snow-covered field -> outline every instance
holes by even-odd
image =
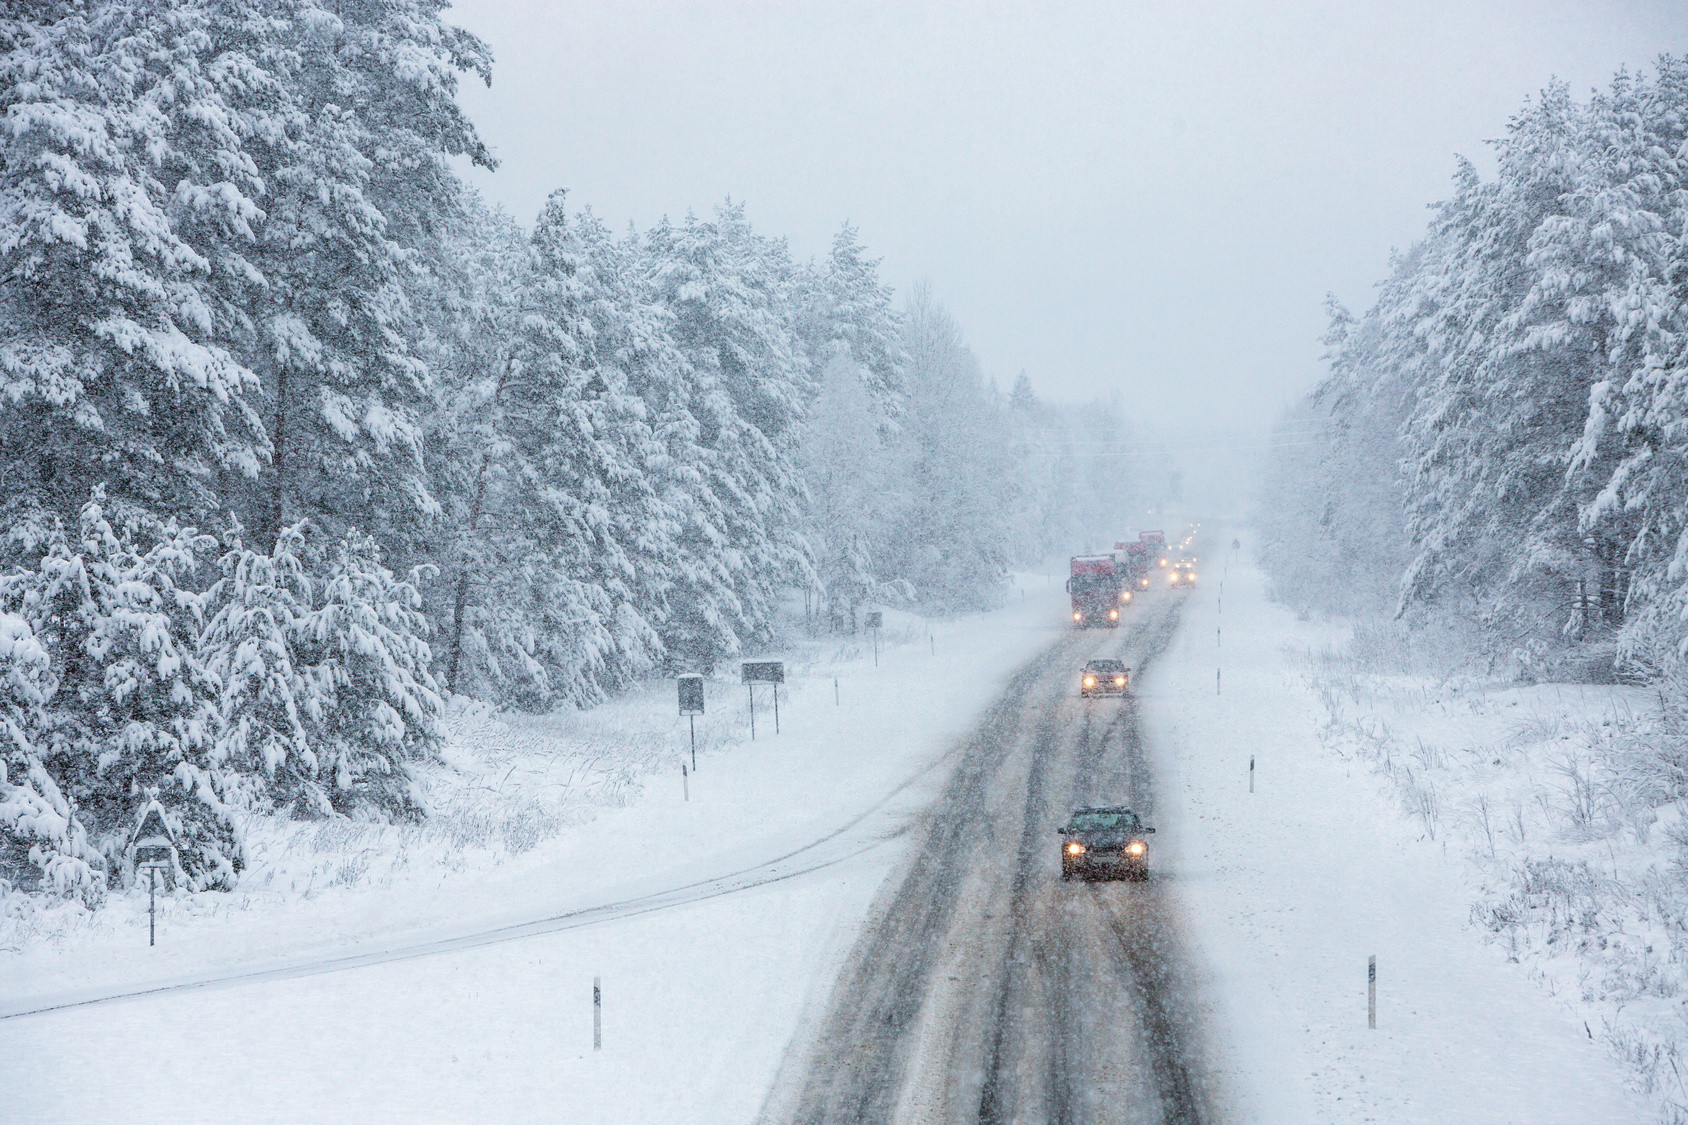
[[[57,913],[9,922],[0,956],[0,1014],[200,979],[208,985],[0,1020],[0,1079],[6,1123],[121,1118],[134,1121],[519,1120],[715,1122],[752,1119],[805,1007],[820,1003],[878,885],[900,856],[900,831],[942,784],[944,760],[1015,669],[1063,629],[1065,601],[1059,578],[1031,577],[999,612],[934,623],[890,613],[877,668],[866,637],[781,654],[789,660],[776,737],[768,688],[759,689],[756,742],[749,741],[745,689],[727,679],[712,685],[688,802],[679,769],[688,737],[669,682],[586,713],[533,719],[457,711],[445,764],[428,779],[438,816],[419,829],[339,823],[253,825],[252,862],[237,892],[163,900],[157,948],[147,948],[145,893],[122,896],[90,918]],[[603,1050],[591,1050],[592,979],[603,979]],[[323,973],[322,961],[363,957],[360,967]]]
[[[1601,1025],[1563,982],[1515,962],[1473,920],[1472,904],[1484,897],[1483,871],[1467,860],[1474,846],[1444,794],[1433,833],[1404,785],[1408,765],[1422,786],[1423,772],[1408,750],[1422,730],[1428,756],[1494,758],[1492,743],[1555,701],[1587,712],[1611,702],[1542,688],[1484,693],[1480,703],[1403,684],[1386,717],[1398,748],[1391,773],[1331,732],[1326,704],[1330,685],[1306,656],[1341,644],[1346,634],[1330,626],[1304,622],[1264,597],[1262,576],[1237,555],[1207,563],[1213,581],[1189,601],[1174,648],[1144,680],[1145,713],[1158,758],[1161,837],[1221,1014],[1215,1051],[1246,1122],[1602,1123],[1655,1121],[1660,1108],[1625,1085],[1631,1074],[1600,1039]],[[1377,956],[1377,1030],[1367,1030],[1367,961]],[[1546,831],[1537,809],[1524,811],[1527,838]],[[1515,737],[1505,760],[1524,760]],[[1255,760],[1255,792],[1249,793],[1249,758]],[[1559,856],[1581,854],[1554,842]]]
[[[146,897],[131,893],[90,918],[62,912],[8,921],[0,957],[0,1015],[177,982],[204,985],[0,1020],[0,1077],[5,1121],[526,1120],[712,1122],[754,1120],[792,1033],[817,1012],[879,886],[904,853],[901,830],[942,784],[948,754],[1017,667],[1063,628],[1060,582],[1035,578],[1000,612],[933,624],[897,615],[877,669],[860,643],[793,650],[777,737],[764,693],[752,743],[740,685],[713,683],[687,802],[678,772],[686,736],[667,683],[587,713],[537,719],[454,711],[447,760],[428,780],[437,815],[428,826],[254,824],[251,867],[236,893],[165,899],[156,949],[146,948]],[[1617,1058],[1613,1028],[1654,1028],[1674,1011],[1669,940],[1624,917],[1590,926],[1557,884],[1516,902],[1511,874],[1539,856],[1640,888],[1675,812],[1645,830],[1567,836],[1564,818],[1578,789],[1567,764],[1602,738],[1601,716],[1644,704],[1632,689],[1438,688],[1421,678],[1369,676],[1314,654],[1340,646],[1345,635],[1266,601],[1259,573],[1234,557],[1186,602],[1180,634],[1139,686],[1157,760],[1161,851],[1218,1016],[1213,1053],[1240,1119],[1261,1122],[1622,1122],[1658,1120],[1668,1091],[1637,1092],[1639,1068]],[[1366,1029],[1366,962],[1378,957],[1378,1030]],[[603,1050],[592,1050],[592,978],[603,979]],[[1675,1060],[1655,1050],[1654,1075]]]

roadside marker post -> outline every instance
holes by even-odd
[[[1251,755],[1249,763],[1248,777],[1249,783],[1249,792],[1252,794],[1255,790],[1255,757]]]
[[[1217,668],[1216,669],[1216,695],[1222,695],[1222,670]]]
[[[593,1007],[593,1047],[595,1051],[601,1049],[601,977],[595,975],[593,983],[592,997]]]
[[[703,678],[701,674],[681,674],[678,678],[678,694],[679,714],[688,717],[690,730],[690,743],[692,772],[696,771],[695,716],[705,713]]]
[[[749,692],[751,729],[752,739],[755,740],[754,701],[754,688],[757,683],[766,683],[773,686],[774,694],[774,711],[777,735],[779,731],[778,687],[784,680],[783,661],[767,661],[765,662],[742,662],[741,667],[741,677]]]
[[[834,678],[835,692],[835,706],[840,706],[839,687],[839,682],[837,677]]]
[[[1368,961],[1368,1029],[1376,1030],[1376,955],[1371,955]]]
[[[689,802],[689,782],[686,764],[683,759],[682,762],[683,801]]]

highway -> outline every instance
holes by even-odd
[[[1146,881],[1062,882],[1056,831],[1073,808],[1089,804],[1128,804],[1153,825],[1156,799],[1135,698],[1080,700],[1077,671],[1087,658],[1118,655],[1141,674],[1176,631],[1183,595],[1166,592],[1141,600],[1118,630],[1076,631],[1054,645],[1018,675],[967,742],[944,793],[916,829],[918,844],[903,872],[888,885],[840,975],[823,1021],[794,1044],[762,1114],[766,1123],[1168,1123],[1213,1122],[1215,1097],[1204,1061],[1202,1001],[1184,949],[1175,882],[1159,871]]]

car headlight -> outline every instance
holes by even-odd
[[[1132,598],[1132,593],[1129,591],[1122,592],[1120,600],[1123,602],[1129,602]]]
[[[1119,610],[1115,609],[1110,611],[1110,619],[1117,619],[1119,615],[1118,611]]]
[[[1082,613],[1078,612],[1073,612],[1073,618],[1076,622],[1082,620]]]
[[[1071,842],[1066,846],[1066,850],[1069,855],[1078,855],[1082,854],[1086,851],[1085,846],[1077,842]]]
[[[1085,687],[1093,687],[1095,684],[1095,678],[1090,676],[1086,676],[1083,681]]]
[[[1145,847],[1144,843],[1139,841],[1131,843],[1128,847],[1128,852],[1134,856],[1142,856],[1145,851]]]
[[[1126,677],[1120,676],[1115,678],[1115,685],[1122,687],[1126,684]]]

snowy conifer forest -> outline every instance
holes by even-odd
[[[803,261],[736,202],[673,200],[673,217],[641,230],[614,226],[559,186],[538,216],[510,216],[478,200],[455,169],[497,163],[456,101],[459,81],[491,81],[490,49],[449,22],[439,0],[381,0],[321,6],[308,0],[41,0],[0,18],[0,581],[0,894],[63,895],[91,907],[132,880],[123,851],[138,808],[155,792],[180,840],[180,886],[228,888],[245,862],[233,810],[288,817],[425,818],[413,771],[439,749],[443,703],[455,694],[527,711],[589,707],[655,674],[703,669],[770,643],[788,620],[815,631],[853,631],[870,603],[958,611],[996,604],[1012,564],[1112,536],[1107,498],[1073,448],[1129,434],[1117,402],[1069,408],[1038,401],[1025,378],[1000,394],[931,289],[892,293],[863,234],[844,221],[824,259]],[[1587,530],[1648,565],[1665,558],[1682,510],[1645,501],[1681,493],[1668,456],[1674,315],[1663,224],[1682,221],[1675,165],[1653,153],[1681,123],[1680,86],[1622,86],[1612,107],[1545,106],[1520,124],[1516,189],[1462,188],[1427,253],[1390,291],[1417,303],[1467,258],[1513,289],[1463,297],[1436,322],[1511,323],[1515,277],[1466,242],[1531,224],[1553,233],[1544,274],[1506,340],[1537,341],[1526,362],[1464,358],[1437,377],[1449,389],[1493,361],[1514,387],[1560,379],[1569,355],[1602,353],[1551,401],[1574,483],[1541,492],[1542,509],[1481,517],[1530,531],[1519,565],[1564,567]],[[1403,341],[1363,352],[1397,314],[1384,309],[1342,338],[1353,387],[1385,363],[1391,388],[1430,366]],[[1650,629],[1666,629],[1681,596],[1662,560],[1633,584]],[[1568,213],[1542,225],[1543,181],[1576,168]],[[1442,465],[1467,425],[1406,429]],[[1413,570],[1415,595],[1463,566],[1435,551]],[[1413,534],[1440,545],[1457,530],[1419,520]],[[1569,405],[1599,387],[1587,433]],[[1517,450],[1545,488],[1540,444]],[[1586,169],[1556,155],[1592,143]],[[1612,292],[1634,305],[1591,313]],[[1360,401],[1347,382],[1322,402]]]
[[[1580,101],[1561,83],[1521,107],[1494,148],[1497,172],[1487,180],[1463,160],[1421,239],[1396,254],[1373,307],[1358,315],[1331,300],[1327,379],[1279,426],[1280,445],[1258,494],[1264,559],[1284,600],[1304,608],[1400,617],[1420,631],[1448,634],[1449,643],[1489,669],[1530,679],[1652,677],[1677,669],[1688,650],[1688,58],[1663,56],[1650,73],[1618,73],[1606,89]]]

